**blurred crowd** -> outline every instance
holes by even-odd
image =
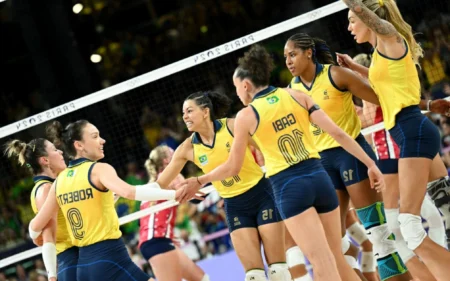
[[[102,34],[93,46],[93,52],[102,56],[101,62],[96,65],[101,89],[196,53],[207,48],[244,35],[281,20],[280,8],[269,1],[253,0],[241,5],[241,1],[235,0],[222,1],[206,0],[191,1],[191,5],[182,6],[175,0],[180,9],[163,12],[157,1],[142,1],[124,10],[125,1],[111,0],[107,1],[92,0],[82,1],[84,8],[79,15],[85,29],[89,27]],[[450,15],[433,10],[419,18],[412,15],[404,15],[419,34],[419,38],[425,52],[420,71],[423,93],[425,97],[434,99],[450,97]],[[227,235],[217,238],[205,239],[208,235],[227,228],[220,198],[215,193],[201,204],[184,204],[179,207],[176,221],[177,233],[182,249],[194,260],[200,260],[230,250],[232,246]],[[181,114],[181,103],[172,104],[172,111],[163,115],[147,106],[142,106],[139,122],[143,143],[138,143],[124,136],[125,149],[130,152],[124,166],[119,169],[119,174],[127,183],[135,185],[146,183],[148,178],[142,164],[146,156],[142,154],[142,145],[148,151],[160,144],[165,144],[175,149],[189,134],[184,125]],[[34,215],[31,209],[29,195],[33,184],[31,178],[18,169],[11,172],[22,176],[21,180],[8,187],[7,197],[2,199],[0,218],[0,259],[33,247],[27,235],[28,224]],[[46,281],[45,269],[40,258],[37,257],[0,272],[0,281]],[[39,91],[33,91],[26,102],[19,100],[7,107],[5,113],[9,123],[50,107],[40,96]],[[151,274],[151,270],[137,248],[138,220],[121,226],[130,255],[139,266]],[[274,85],[287,85],[292,77],[284,66],[283,51],[284,38],[266,46],[272,53],[276,62]],[[450,168],[450,117],[430,116],[441,130],[442,140],[442,158]],[[133,26],[132,31],[118,31],[117,20],[127,12],[136,12],[143,9],[151,20]],[[139,202],[121,198],[116,204],[118,215],[123,216],[139,210]],[[198,175],[199,171],[193,164],[188,164],[182,172],[187,177]],[[120,117],[124,109],[120,104],[112,102],[107,105]],[[229,85],[217,85],[218,89],[229,91]],[[239,106],[237,101],[231,112],[235,113]],[[250,19],[267,17],[265,22]],[[148,29],[149,24],[154,33],[142,32]]]

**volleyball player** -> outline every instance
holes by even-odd
[[[286,65],[294,77],[290,83],[290,87],[308,94],[313,100],[337,125],[354,139],[375,162],[376,157],[371,147],[361,133],[361,123],[354,106],[352,93],[364,100],[368,100],[374,103],[379,103],[376,95],[368,83],[353,71],[336,66],[329,48],[323,40],[311,37],[304,33],[299,33],[290,37],[285,44],[284,54],[286,61]],[[367,172],[363,163],[342,148],[338,142],[328,134],[313,124],[314,143],[319,152],[322,164],[330,177],[336,190],[339,200],[341,215],[342,250],[346,252],[350,246],[346,233],[346,226],[345,221],[350,198],[374,248],[374,255],[377,259],[379,273],[381,280],[411,280],[407,270],[397,252],[392,234],[386,222],[383,203],[381,195],[371,188]],[[350,264],[361,276],[356,260],[352,258]],[[346,255],[347,260],[352,257]]]
[[[192,281],[209,281],[209,276],[187,256],[184,252],[174,245],[173,241],[173,230],[175,226],[175,222],[177,210],[177,205],[141,218],[140,223],[139,247],[142,254],[147,261],[151,264],[152,270],[159,281],[181,281],[182,279]],[[159,176],[172,159],[173,150],[167,146],[161,145],[152,150],[145,164],[146,169],[149,176],[150,182],[156,181]],[[180,173],[167,188],[174,189],[175,185],[185,178]],[[141,210],[150,207],[154,203],[144,200],[141,204]],[[165,202],[158,200],[155,204]]]
[[[254,158],[250,149],[246,146],[243,152],[244,162],[242,171],[230,177],[211,182],[224,200],[224,208],[232,242],[237,255],[246,272],[245,280],[250,281],[266,280],[263,259],[261,255],[261,241],[264,248],[264,252],[269,268],[269,280],[277,281],[291,280],[283,247],[279,246],[284,242],[284,227],[273,199],[272,187]],[[191,161],[206,173],[212,170],[227,160],[232,145],[234,141],[234,133],[235,119],[223,118],[228,111],[231,101],[226,95],[211,91],[193,93],[186,98],[183,105],[183,119],[189,131],[194,132],[176,150],[169,164],[160,175],[157,181],[161,186],[167,186],[174,180],[183,168],[187,161]]]
[[[438,130],[428,118],[422,115],[418,106],[420,102],[420,84],[416,67],[423,52],[420,46],[415,40],[410,26],[403,19],[394,0],[343,0],[350,9],[348,16],[350,23],[348,28],[355,37],[357,43],[369,42],[374,48],[370,70],[358,65],[360,72],[366,73],[373,88],[379,97],[385,126],[395,141],[401,147],[398,167],[400,196],[400,213],[398,217],[401,232],[409,249],[413,250],[426,265],[437,280],[447,280],[450,275],[450,253],[428,238],[421,221],[420,212],[426,189],[432,162],[435,157],[439,157],[440,139]]]
[[[332,135],[347,149],[368,166],[372,187],[384,189],[383,177],[373,161],[354,140],[332,122],[329,118],[306,94],[290,89],[282,89],[269,86],[270,74],[273,68],[273,62],[266,50],[262,46],[254,45],[239,61],[239,65],[234,73],[233,80],[238,96],[244,105],[249,105],[238,113],[235,124],[235,141],[232,146],[230,155],[226,162],[202,177],[187,179],[182,186],[187,188],[186,197],[196,191],[203,183],[235,175],[241,170],[245,149],[252,135],[264,156],[268,176],[271,180],[278,209],[291,235],[314,267],[314,277],[315,281],[330,280],[361,280],[346,262],[341,251],[341,238],[338,200],[331,181],[319,161],[319,155],[314,145],[309,128],[310,120]]]
[[[34,186],[30,196],[32,208],[35,214],[41,209],[46,199],[52,183],[58,174],[63,171],[66,167],[61,151],[55,148],[54,144],[43,138],[38,138],[32,140],[27,144],[19,140],[13,140],[8,143],[4,153],[9,157],[16,156],[21,166],[26,166],[33,175]],[[49,280],[53,281],[57,279],[64,281],[76,281],[76,266],[78,259],[78,249],[72,245],[67,229],[63,214],[59,211],[55,222],[53,219],[46,225],[42,235],[43,240],[42,251],[43,260],[47,271]],[[58,274],[57,272],[66,268],[70,268]],[[54,236],[56,229],[56,237]]]
[[[298,281],[313,281],[306,267],[306,261],[303,253],[297,245],[287,229],[285,225],[285,241],[286,263],[289,268],[290,273],[293,280]],[[266,171],[264,164],[264,158],[261,151],[252,146],[250,146],[253,154],[257,163],[261,166],[264,172]],[[355,256],[357,256],[357,252]]]
[[[445,165],[440,157],[435,157],[432,162],[427,188],[428,194],[433,201],[435,205],[441,212],[446,222],[447,247],[450,247],[450,182],[447,169]],[[398,157],[399,149],[394,140],[390,141],[391,138],[387,129],[374,133],[377,143],[377,147],[379,152],[377,156],[382,160],[380,168],[384,174],[393,174],[392,179],[389,177],[385,178],[388,186],[398,187],[385,190],[388,192],[393,192],[393,194],[384,194],[385,205],[387,204],[385,199],[389,197],[393,200],[391,205],[393,209],[398,209],[398,203],[397,199],[399,195],[398,186]],[[422,98],[419,105],[420,109],[443,115],[449,115],[450,110],[450,101],[442,99],[432,100],[426,100]],[[353,61],[348,55],[342,54],[337,54],[339,63],[346,67],[352,66],[354,68],[353,64],[357,63],[366,67],[370,67],[370,58],[365,54],[359,54]],[[369,103],[364,102],[363,110],[369,123],[380,122],[383,120],[382,111],[380,107]],[[434,220],[436,229],[432,229],[429,233],[431,239],[442,246],[441,224],[438,220]],[[425,213],[421,212],[422,216],[429,214],[430,215],[436,212],[430,207],[425,207]],[[426,196],[424,203],[428,206],[428,199]],[[396,216],[398,216],[398,210],[395,210]],[[391,221],[397,221],[396,218]],[[364,75],[364,73],[359,74]]]
[[[157,184],[153,183],[141,186],[132,186],[121,180],[112,166],[105,163],[94,162],[104,158],[103,147],[106,141],[101,138],[99,130],[92,124],[85,120],[80,120],[70,124],[63,130],[61,124],[56,121],[48,127],[48,136],[57,146],[62,146],[71,160],[67,169],[60,173],[50,189],[47,199],[43,207],[34,219],[30,223],[29,230],[31,238],[36,238],[51,218],[60,208],[65,218],[73,245],[79,247],[79,254],[78,267],[83,269],[77,271],[77,280],[149,280],[148,275],[143,272],[132,262],[122,241],[118,218],[114,206],[114,200],[112,192],[129,199],[143,201],[154,201],[164,199],[174,199],[183,194],[183,190],[159,190]]]
[[[376,154],[378,159],[378,166],[385,176],[385,180],[388,187],[383,193],[383,198],[386,208],[386,218],[390,229],[394,234],[396,238],[395,242],[400,255],[413,276],[419,278],[423,281],[430,280],[435,280],[427,268],[415,255],[412,250],[408,249],[406,244],[400,232],[398,221],[399,208],[398,201],[399,197],[398,174],[398,161],[400,149],[390,135],[386,129],[372,133],[372,136]],[[427,196],[425,196],[421,209],[421,216],[426,219],[429,227],[428,234],[433,241],[445,248],[445,228],[440,213]],[[370,103],[363,102],[363,116],[368,126],[384,121],[383,120],[381,108]],[[370,67],[370,58],[365,54],[359,54],[354,58],[354,62],[367,67]],[[444,175],[447,170],[444,169]],[[434,161],[441,159],[435,159]]]

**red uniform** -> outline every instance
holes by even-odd
[[[383,129],[372,134],[373,142],[375,149],[378,160],[394,159],[399,159],[400,150],[398,146],[393,139],[387,130]],[[377,107],[376,112],[374,123],[375,124],[379,123],[383,121],[383,117],[381,107]]]
[[[177,206],[176,206],[151,214],[140,219],[140,235],[138,248],[143,243],[153,238],[164,238],[173,239],[173,230],[175,226],[175,223],[177,211]],[[156,202],[142,201],[140,209],[142,210],[154,205],[167,201],[165,200],[160,200]],[[180,180],[177,178],[170,184],[172,185],[177,183]]]

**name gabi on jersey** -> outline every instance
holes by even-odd
[[[58,196],[58,201],[59,199],[60,206],[63,205],[75,202],[83,201],[84,200],[93,199],[92,187],[87,189],[79,190],[62,194]]]
[[[272,123],[275,132],[278,132],[292,125],[296,124],[296,120],[293,114],[291,113],[273,122]]]

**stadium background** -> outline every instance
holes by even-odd
[[[62,104],[198,53],[333,2],[324,0],[292,1],[281,5],[276,1],[252,0],[179,0],[167,1],[135,0],[34,1],[28,0],[8,0],[0,3],[1,56],[0,65],[2,70],[0,106],[0,127]],[[230,116],[242,106],[235,96],[231,78],[237,59],[247,49],[244,48],[98,103],[58,118],[63,124],[82,118],[90,120],[98,127],[106,141],[104,161],[112,164],[123,179],[132,184],[139,184],[147,181],[143,163],[150,150],[163,142],[174,148],[188,135],[181,118],[181,107],[184,97],[195,91],[212,89],[226,93],[235,100]],[[423,93],[428,98],[441,98],[450,95],[450,87],[448,81],[450,66],[450,2],[443,0],[397,0],[398,4],[405,18],[413,27],[426,52],[420,71]],[[26,234],[28,223],[33,216],[29,202],[29,195],[32,185],[31,178],[8,159],[0,157],[0,259],[33,247]],[[208,258],[232,249],[227,235],[204,243],[201,238],[226,228],[223,212],[213,200],[206,208],[190,205],[180,206],[177,221],[180,238],[188,242],[185,249],[194,260]],[[353,55],[361,52],[370,53],[370,46],[357,46],[347,31],[347,11],[342,11],[261,42],[272,54],[276,64],[272,84],[277,85],[288,85],[291,75],[284,67],[283,48],[286,39],[295,32],[305,32],[325,39],[332,50]],[[0,280],[44,280],[42,262],[37,257],[0,270]],[[430,116],[442,132],[442,158],[450,167],[450,120],[444,117]],[[139,226],[136,221],[122,227],[131,254],[138,264],[142,262],[137,250],[135,234]],[[30,139],[43,135],[43,124],[0,139],[1,146],[10,138]],[[138,204],[122,199],[116,205],[120,216],[138,210]],[[186,177],[199,172],[193,165],[188,165],[183,172]]]

